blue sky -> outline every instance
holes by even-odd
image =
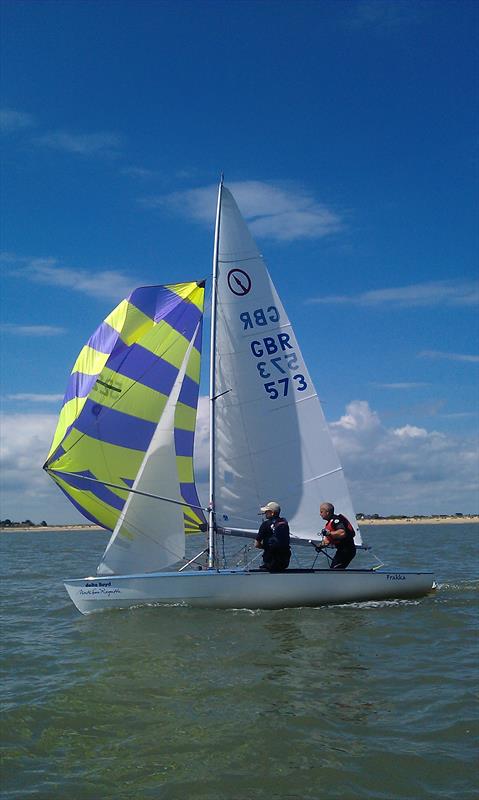
[[[214,209],[213,188],[222,170],[258,241],[295,328],[341,456],[357,510],[369,513],[446,513],[478,511],[478,56],[479,6],[474,2],[378,2],[371,0],[344,2],[121,2],[3,1],[2,6],[2,257],[2,516],[59,522],[81,519],[41,471],[70,369],[84,342],[113,306],[136,285],[201,278],[210,274]],[[197,460],[205,466],[207,400],[201,397]]]

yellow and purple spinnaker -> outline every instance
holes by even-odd
[[[91,337],[78,356],[70,376],[57,427],[45,468],[71,501],[87,519],[107,529],[114,529],[143,461],[181,368],[184,373],[174,416],[174,448],[180,496],[186,504],[183,511],[185,532],[196,532],[205,521],[198,498],[193,474],[193,449],[199,390],[204,283],[189,283],[137,288],[112,311]],[[183,363],[189,348],[186,370]]]

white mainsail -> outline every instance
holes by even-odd
[[[185,557],[185,538],[183,512],[184,504],[181,496],[178,476],[174,433],[176,409],[195,338],[195,333],[188,347],[173,387],[132,489],[154,495],[160,486],[163,496],[174,502],[134,493],[130,493],[97,570],[100,575],[143,572],[166,568]]]
[[[294,537],[313,540],[320,523],[319,502],[329,500],[354,523],[355,518],[346,484],[317,396],[288,319],[260,255],[230,194],[221,183],[218,204],[213,280],[213,377],[210,387],[213,412],[211,494],[215,511],[210,510],[209,569],[159,571],[184,557],[185,531],[204,529],[204,517],[199,506],[192,471],[192,458],[199,377],[200,324],[195,323],[203,306],[203,287],[194,309],[182,308],[187,336],[172,366],[179,370],[168,384],[167,400],[157,426],[146,441],[143,427],[132,414],[133,404],[123,403],[122,417],[114,402],[102,428],[94,421],[110,406],[90,403],[85,415],[78,413],[72,426],[67,412],[61,424],[61,442],[68,440],[69,450],[59,446],[48,463],[49,470],[75,502],[100,521],[113,515],[115,499],[103,491],[90,490],[88,481],[102,482],[91,476],[83,459],[98,452],[98,442],[120,438],[123,446],[103,444],[115,461],[126,451],[126,465],[135,463],[134,478],[124,474],[125,462],[117,465],[115,482],[104,482],[104,488],[124,491],[122,483],[134,486],[119,514],[118,522],[98,570],[107,580],[84,578],[66,580],[65,586],[76,607],[84,614],[107,608],[127,608],[138,604],[187,605],[203,608],[284,608],[423,595],[433,588],[433,573],[368,569],[336,570],[308,568],[270,574],[253,567],[217,568],[214,521],[227,532],[247,535],[257,528],[259,506],[269,499],[280,501]],[[117,384],[128,377],[123,353],[131,326],[140,335],[144,327],[156,322],[155,315],[137,314],[136,300],[149,311],[140,294],[129,299],[134,325],[121,325],[120,364],[112,347]],[[50,463],[61,466],[70,483],[67,490]],[[175,287],[165,287],[168,307],[171,292],[183,298],[183,283]],[[149,394],[141,383],[135,396],[140,407]],[[118,386],[102,377],[100,387],[116,392]],[[74,380],[75,398],[80,397],[81,382]],[[184,336],[181,329],[173,325],[174,339]],[[162,363],[155,377],[161,379],[165,367]],[[132,447],[130,442],[145,443],[144,449]],[[70,471],[72,458],[78,472]],[[143,358],[133,347],[128,352]],[[128,436],[119,436],[125,427]],[[144,497],[140,491],[157,497]]]
[[[235,529],[257,528],[259,506],[270,500],[277,500],[289,521],[292,534],[303,539],[314,539],[323,523],[318,514],[321,501],[329,501],[356,526],[355,515],[342,469],[317,395],[290,323],[261,256],[230,192],[223,186],[220,217],[217,296],[216,371],[214,411],[216,449],[214,462],[216,494],[215,505],[217,525]],[[362,543],[358,530],[355,542]]]

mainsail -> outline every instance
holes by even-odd
[[[123,550],[129,550],[128,570],[156,568],[147,541],[157,550],[160,529],[174,536],[160,558],[163,566],[181,558],[184,533],[196,531],[205,522],[196,491],[193,470],[193,450],[199,387],[204,284],[190,283],[138,288],[117,306],[94,333],[80,353],[71,374],[57,428],[45,468],[75,506],[91,521],[111,530],[122,521]],[[179,503],[156,503],[153,510],[151,498],[138,495],[133,503],[129,498],[131,488],[158,493]],[[167,469],[162,469],[157,480],[152,482],[150,460],[157,462],[158,451],[166,456]],[[125,529],[125,517],[130,504],[134,510],[130,524]]]
[[[254,528],[257,524],[259,506],[270,499],[278,500],[289,520],[292,533],[301,538],[315,538],[315,533],[321,525],[318,508],[321,501],[330,501],[355,524],[355,516],[344,475],[317,395],[290,323],[266,267],[230,192],[224,186],[222,190],[217,280],[216,376],[214,409],[216,445],[215,460],[215,507],[217,524],[237,530]],[[355,541],[362,542],[358,531]]]

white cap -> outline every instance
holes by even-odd
[[[279,514],[281,509],[280,510],[280,506],[277,502],[273,501],[271,501],[266,504],[259,509],[263,513],[267,512],[265,511],[270,511],[276,514]]]

